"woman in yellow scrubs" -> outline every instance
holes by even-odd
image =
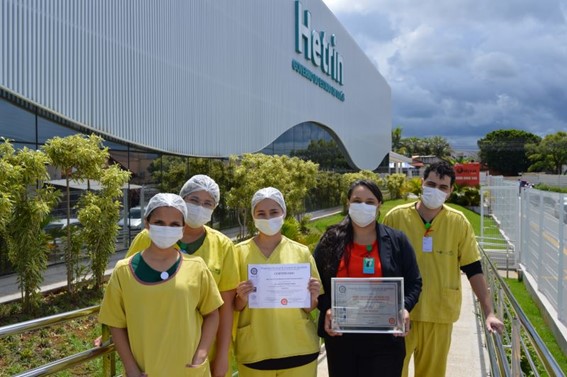
[[[109,326],[116,349],[121,357],[127,377],[156,376],[196,376],[203,377],[210,376],[207,355],[216,333],[219,319],[218,309],[223,303],[211,273],[201,258],[182,254],[174,245],[182,237],[186,207],[182,198],[174,194],[157,194],[149,201],[145,218],[145,227],[149,230],[150,245],[141,252],[118,262],[112,273],[100,310],[99,322]]]
[[[311,302],[308,308],[252,308],[248,306],[249,296],[255,289],[251,280],[244,280],[238,285],[234,308],[239,311],[238,325],[235,343],[236,358],[240,377],[315,377],[317,373],[317,359],[319,352],[319,339],[309,314],[317,305],[317,298],[321,292],[321,284],[314,260],[308,248],[283,236],[281,230],[286,213],[285,201],[280,191],[271,187],[258,190],[252,198],[252,213],[258,234],[254,237],[237,245],[236,250],[241,278],[248,278],[248,264],[286,264],[309,263],[311,277],[305,288],[309,292]]]

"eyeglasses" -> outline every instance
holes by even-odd
[[[214,201],[208,200],[201,202],[199,198],[195,196],[190,196],[185,199],[185,201],[194,205],[201,206],[208,209],[214,209],[216,205]]]

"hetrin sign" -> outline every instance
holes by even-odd
[[[295,3],[295,24],[296,28],[295,39],[295,48],[297,53],[304,54],[305,59],[311,61],[314,66],[320,67],[321,71],[332,78],[338,84],[343,85],[343,58],[336,49],[336,37],[334,33],[328,37],[326,31],[318,31],[315,29],[311,29],[311,13],[307,10],[304,11],[301,1],[297,0]]]

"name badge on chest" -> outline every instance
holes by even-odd
[[[422,251],[424,252],[431,253],[433,250],[433,241],[432,237],[425,236],[423,237],[422,246]]]
[[[366,274],[374,274],[375,272],[375,262],[374,258],[364,258],[363,261],[363,273]]]

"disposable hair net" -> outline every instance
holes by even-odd
[[[213,198],[216,204],[218,204],[220,199],[220,190],[218,185],[213,179],[206,175],[195,175],[188,180],[183,186],[180,191],[179,195],[183,198],[192,193],[198,191],[205,191],[209,193]]]
[[[282,209],[285,216],[286,212],[286,207],[284,198],[282,193],[277,189],[273,187],[267,187],[259,190],[255,193],[252,199],[251,204],[251,209],[253,214],[256,205],[261,201],[265,199],[271,199],[278,203]]]
[[[176,194],[168,193],[158,193],[150,199],[148,203],[145,211],[144,218],[147,219],[151,212],[157,208],[162,207],[172,207],[180,211],[183,215],[184,220],[187,216],[187,209],[186,204],[182,197]]]

